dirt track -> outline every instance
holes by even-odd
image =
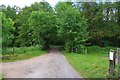
[[[2,64],[3,70],[4,75],[5,73],[6,78],[80,78],[80,77],[77,73],[68,63],[62,54],[60,54],[60,52],[55,50],[51,50],[50,53],[34,58],[28,60],[24,60],[15,62],[4,63]]]

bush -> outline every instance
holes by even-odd
[[[107,46],[109,47],[105,47],[93,46],[89,46],[91,47],[87,47],[88,51],[88,53],[93,53],[91,54],[96,53],[100,53],[107,54],[108,53],[110,49],[116,50],[118,48],[116,47],[111,47]]]
[[[30,46],[32,47],[15,47],[15,54],[21,54],[32,51],[40,50],[40,48],[35,46]],[[3,48],[2,50],[2,54],[12,54],[13,52],[13,48]]]

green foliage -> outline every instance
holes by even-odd
[[[17,6],[11,7],[12,6],[7,6],[7,7],[3,5],[1,5],[0,9],[2,9],[2,11],[6,16],[6,18],[10,18],[14,21],[15,20],[17,16],[16,17],[16,12],[18,8]]]
[[[14,22],[13,23],[12,19],[8,18],[6,18],[5,14],[1,12],[0,13],[1,15],[2,13],[2,25],[1,24],[0,26],[2,26],[2,42],[3,47],[5,47],[9,46],[12,42],[14,38],[14,34],[13,36],[12,31],[14,31],[14,26],[13,28]]]
[[[28,20],[30,17],[32,13],[36,11],[37,13],[37,11],[42,12],[42,11],[46,13],[53,13],[53,11],[50,5],[48,4],[50,3],[44,2],[40,2],[38,3],[36,2],[29,7],[26,6],[26,7],[22,9],[21,13],[18,15],[20,16],[18,21],[20,25],[18,33],[20,34],[17,36],[17,41],[15,42],[20,43],[20,46],[29,46],[35,44],[39,44],[38,41],[38,39],[36,39],[36,36],[37,34],[37,37],[38,37],[37,33],[36,35],[34,35],[34,33],[33,28],[32,30],[30,24],[29,26],[29,21]],[[39,22],[38,20],[37,22]],[[34,23],[33,21],[32,23]]]
[[[33,31],[33,36],[37,35],[35,38],[38,42],[40,45],[44,45],[49,47],[49,46],[51,42],[54,38],[55,37],[57,32],[56,33],[57,29],[55,22],[56,22],[55,17],[53,14],[46,13],[43,11],[35,11],[33,12],[32,13],[29,19],[29,23],[31,27],[31,28]]]
[[[1,71],[0,74],[0,79],[2,80],[3,77]]]
[[[88,21],[87,22],[89,26],[88,29],[91,42],[92,41],[94,41],[93,45],[94,44],[96,44],[100,46],[104,46],[105,45],[104,38],[109,38],[108,42],[109,40],[109,42],[114,44],[115,46],[115,42],[118,47],[120,43],[119,42],[118,37],[120,28],[118,22],[119,18],[119,14],[117,14],[119,11],[119,7],[118,9],[119,5],[118,6],[119,2],[113,2],[115,3],[109,2],[104,2],[106,3],[100,2],[99,3],[99,4],[95,2],[90,2],[88,3],[81,3],[81,6],[78,6],[78,8],[82,8],[83,9],[82,13]],[[112,41],[109,39],[113,38],[115,39],[112,39]],[[79,4],[80,3],[76,4],[79,5]]]
[[[57,9],[59,10],[57,10],[58,16],[59,14],[58,19],[59,21],[63,21],[58,23],[61,23],[60,28],[61,32],[60,30],[61,34],[65,34],[62,36],[65,37],[65,47],[67,51],[75,52],[79,52],[83,50],[83,46],[84,46],[83,44],[88,38],[87,34],[88,35],[87,29],[88,25],[87,27],[87,21],[75,7],[71,7],[73,6],[69,3],[59,3],[56,8]],[[64,5],[65,6],[65,10],[66,11],[62,10]],[[59,16],[63,16],[64,14],[64,17],[59,17]]]
[[[17,54],[21,54],[33,51],[39,51],[41,49],[38,47],[33,46],[29,47],[15,47],[15,52],[13,53]],[[12,54],[13,52],[13,48],[3,48],[2,52],[3,56],[5,54]]]
[[[31,6],[27,6],[23,8],[22,9],[16,6],[12,7],[3,5],[0,5],[0,10],[3,10],[0,14],[4,16],[0,16],[2,20],[2,23],[0,23],[0,26],[3,27],[2,32],[3,39],[2,46],[5,47],[17,47],[24,46],[39,45],[46,49],[49,48],[49,45],[59,45],[64,46],[64,47],[66,51],[79,53],[80,52],[85,52],[85,45],[89,45],[89,44],[93,45],[106,46],[120,46],[120,26],[119,28],[120,20],[120,5],[119,7],[120,2],[112,2],[114,3],[108,2],[110,3],[106,2],[105,3],[101,2],[78,3],[79,2],[58,2],[56,6],[53,9],[48,2],[38,2],[40,3],[34,2]],[[13,52],[14,54],[14,49]]]

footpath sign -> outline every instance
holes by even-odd
[[[115,51],[111,49],[109,53],[109,75],[113,76],[115,73],[115,64],[116,52]]]

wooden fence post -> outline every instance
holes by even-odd
[[[118,57],[118,76],[120,80],[120,48],[117,49]]]
[[[112,76],[115,74],[115,64],[116,52],[114,50],[110,50],[109,55],[109,75]]]

